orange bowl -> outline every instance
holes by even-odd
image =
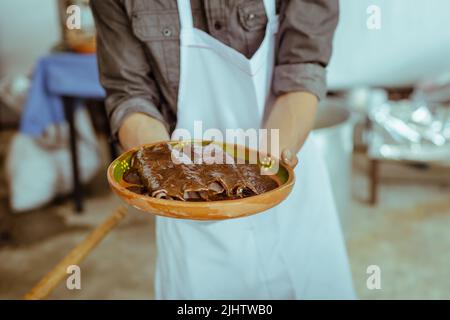
[[[279,187],[265,193],[240,199],[214,201],[194,202],[175,200],[159,199],[146,195],[135,193],[127,189],[120,183],[124,174],[130,167],[131,156],[140,148],[136,147],[127,151],[121,155],[111,163],[107,171],[107,175],[108,181],[113,191],[124,201],[130,205],[142,211],[161,216],[183,219],[202,220],[221,220],[248,216],[262,212],[277,205],[287,197],[293,188],[295,181],[294,173],[292,168],[279,162],[279,169],[275,177],[279,183]],[[224,150],[236,159],[244,153],[246,158],[255,150],[232,144],[220,143]],[[162,143],[168,143],[174,145],[180,142],[174,141],[143,145],[147,147]],[[203,145],[211,141],[202,141]],[[197,140],[192,142],[199,143]]]

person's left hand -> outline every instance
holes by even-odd
[[[286,148],[282,150],[281,155],[281,162],[286,165],[292,167],[290,168],[295,168],[298,163],[298,158],[296,154],[291,152],[292,151],[288,148]]]
[[[291,92],[282,95],[277,98],[264,127],[267,129],[274,129],[278,130],[279,136],[279,150],[281,150],[279,157],[281,162],[293,168],[297,165],[298,160],[296,155],[302,146],[311,130],[313,128],[318,100],[314,95],[308,92]]]

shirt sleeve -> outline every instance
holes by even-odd
[[[326,95],[326,68],[331,56],[333,35],[338,22],[339,12],[339,5],[338,0],[288,0],[282,2],[280,10],[280,26],[278,34],[278,51],[274,74],[273,90],[276,95],[294,91],[306,91],[312,93],[322,100]]]
[[[152,70],[147,59],[142,45],[133,33],[128,15],[120,0],[91,0],[90,4],[96,24],[97,34],[97,55],[100,77],[100,81],[106,92],[106,108],[109,116],[112,132],[115,137],[124,119],[130,114],[138,112],[160,120],[168,127],[159,109],[161,96],[152,75]]]

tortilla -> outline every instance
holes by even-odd
[[[186,201],[212,201],[243,198],[267,192],[278,187],[278,183],[269,176],[260,174],[260,167],[256,164],[229,164],[201,163],[188,162],[192,159],[185,154],[177,153],[176,157],[183,161],[174,161],[171,145],[162,144],[151,147],[141,147],[133,156],[131,162],[132,172],[134,169],[134,174],[125,174],[124,180],[128,177],[136,183],[136,173],[138,174],[142,185],[150,196],[161,199],[166,199]],[[193,157],[194,152],[201,152],[201,146],[197,145],[191,148]],[[209,145],[202,148],[215,149],[214,153],[219,154],[216,146],[212,147]],[[226,157],[231,156],[222,151]]]

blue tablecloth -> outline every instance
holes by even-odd
[[[97,99],[104,98],[105,93],[99,82],[96,55],[85,55],[69,53],[59,53],[46,56],[39,60],[34,70],[32,82],[21,119],[21,132],[33,136],[39,136],[50,124],[59,123],[65,120],[62,100],[62,96],[69,96],[82,99],[87,98]]]

